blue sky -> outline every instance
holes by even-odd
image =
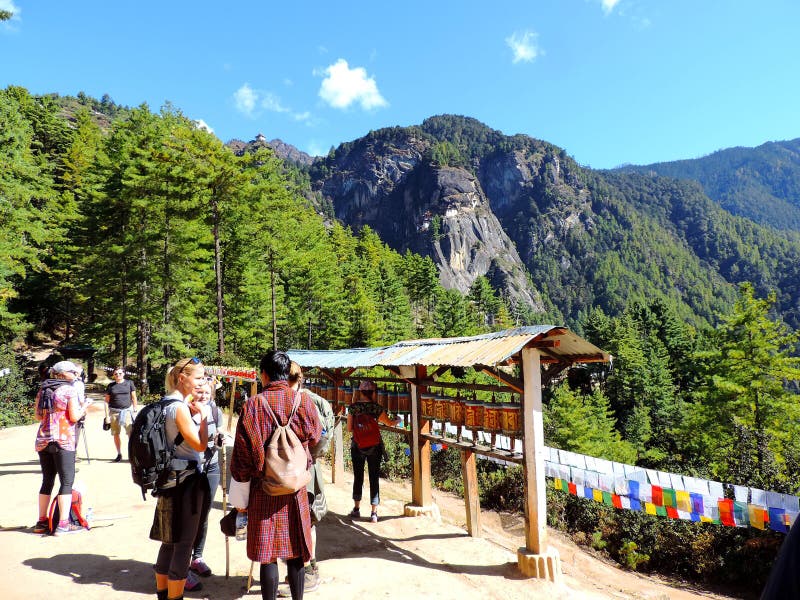
[[[471,116],[507,134],[523,133],[561,146],[581,164],[597,168],[698,157],[719,149],[800,137],[800,59],[800,1],[679,0],[419,1],[274,2],[242,0],[224,5],[202,1],[0,0],[0,7],[16,12],[14,20],[0,25],[0,87],[19,84],[34,93],[109,95],[119,104],[134,106],[146,102],[154,111],[168,101],[194,119],[202,120],[222,139],[279,138],[311,154],[326,154],[329,148],[384,127],[414,125],[435,114],[449,113]]]

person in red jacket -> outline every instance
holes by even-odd
[[[232,478],[238,482],[252,482],[247,509],[247,555],[250,560],[259,562],[262,598],[271,600],[276,598],[279,581],[277,559],[284,559],[287,564],[289,584],[293,600],[302,599],[304,591],[304,563],[311,558],[311,522],[306,488],[302,487],[293,493],[281,495],[268,495],[263,489],[260,481],[264,473],[265,454],[264,449],[276,427],[266,408],[267,402],[281,424],[286,424],[292,409],[295,395],[288,382],[291,361],[285,352],[271,350],[260,361],[260,376],[264,391],[245,402],[236,430],[231,467]],[[321,425],[316,407],[307,395],[302,395],[300,404],[290,426],[306,448],[308,466],[312,465],[308,447],[316,444],[321,436]]]

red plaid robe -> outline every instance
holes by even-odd
[[[231,473],[234,479],[241,482],[252,481],[248,511],[247,557],[262,564],[275,562],[278,557],[286,559],[302,556],[304,562],[310,560],[311,536],[311,525],[307,493],[305,486],[293,495],[269,496],[262,489],[259,478],[264,474],[264,449],[275,427],[262,402],[267,400],[281,423],[286,423],[294,398],[293,393],[286,381],[275,381],[268,384],[264,392],[248,400],[244,405],[237,427],[231,466]],[[292,423],[292,428],[307,448],[317,443],[321,435],[321,425],[316,407],[305,393]],[[311,465],[310,453],[308,459]]]

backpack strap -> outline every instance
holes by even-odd
[[[264,403],[266,406],[268,414],[269,413],[277,427],[284,427],[288,426],[298,409],[302,398],[301,394],[295,390],[293,405],[290,413],[285,425],[282,425],[279,421],[275,413],[269,403],[265,394],[264,399]]]
[[[181,401],[174,398],[167,397],[163,397],[160,401],[164,406],[164,410],[173,403],[175,402],[179,402]],[[184,439],[179,430],[177,435],[173,441],[173,447],[172,452],[174,453],[175,448],[182,443]]]

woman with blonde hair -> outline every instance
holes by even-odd
[[[178,361],[169,369],[165,381],[167,395],[161,400],[165,403],[167,443],[174,449],[173,458],[175,467],[173,487],[159,493],[153,527],[150,537],[162,541],[154,568],[158,600],[182,600],[190,562],[192,548],[202,521],[206,517],[209,506],[209,488],[207,478],[203,471],[203,454],[208,446],[208,423],[210,408],[191,401],[193,391],[205,382],[204,366],[198,358],[185,358]]]

